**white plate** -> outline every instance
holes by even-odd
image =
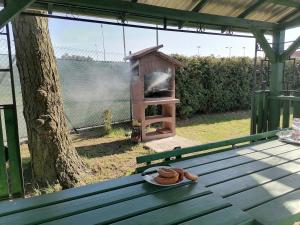
[[[185,182],[190,181],[185,178],[180,182],[173,184],[165,185],[157,183],[154,179],[157,175],[158,177],[158,173],[151,173],[153,174],[145,175],[144,174],[143,179],[147,182],[154,185],[161,186],[174,186],[182,183]],[[148,168],[148,169],[143,172],[146,172],[156,170],[158,170],[160,168],[173,168],[169,166],[156,166],[158,167],[154,167]]]
[[[282,130],[284,131],[279,131],[276,135],[278,136],[279,140],[287,143],[300,145],[300,141],[299,139],[295,139],[293,136],[293,132],[295,131],[292,130]]]

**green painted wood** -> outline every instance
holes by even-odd
[[[181,187],[183,185],[176,187],[160,187],[147,184],[140,184],[137,185],[119,189],[112,191],[78,199],[57,204],[13,214],[6,216],[0,217],[0,221],[4,221],[9,224],[17,224],[22,223],[22,220],[25,220],[27,224],[38,224],[49,221],[86,212],[97,209],[105,207],[109,207],[115,204],[121,203],[130,200],[154,194],[160,192],[162,193],[171,191],[172,193]],[[207,194],[211,192],[202,186],[202,194]],[[190,185],[188,182],[184,185]]]
[[[194,12],[198,12],[210,1],[208,0],[200,0],[195,6],[192,10]]]
[[[51,225],[49,224],[58,225],[56,224],[63,225],[68,224],[76,225],[105,224],[109,224],[135,216],[142,214],[178,203],[194,199],[199,197],[199,201],[200,205],[202,198],[206,199],[205,195],[210,196],[206,194],[208,194],[208,190],[204,188],[200,183],[194,183],[189,185],[183,186],[173,189],[166,191],[159,192],[154,194],[126,201],[98,209],[79,214],[69,217],[67,217],[50,222],[44,224]],[[11,223],[11,221],[4,221],[11,225],[19,223]]]
[[[293,192],[273,200],[269,202],[259,206],[247,211],[247,213],[251,215],[254,218],[260,223],[264,225],[292,225],[296,221],[300,221],[300,191],[298,190]]]
[[[272,48],[265,37],[263,31],[256,28],[253,28],[252,31],[253,35],[257,38],[256,39],[260,46],[264,51],[266,55],[272,63],[276,61],[276,56],[273,49]]]
[[[226,147],[226,146],[238,144],[246,142],[256,141],[260,140],[274,137],[277,132],[278,131],[269,131],[271,132],[267,132],[248,136],[222,141],[211,143],[196,146],[170,151],[159,153],[143,156],[137,157],[136,161],[138,162],[136,163],[142,163],[149,162],[161,159],[169,158],[170,157],[174,157],[191,153],[199,152],[215,148]]]
[[[284,28],[288,29],[296,27],[298,27],[300,23],[300,16],[297,16],[297,17],[289,21],[285,22],[281,24],[280,23],[280,28]]]
[[[13,108],[11,107],[5,107],[4,110],[5,125],[6,129],[7,142],[9,162],[9,170],[8,168],[10,179],[10,194],[15,197],[19,197],[24,195],[24,184],[23,179],[22,166],[20,152],[19,140],[17,122],[16,115]]]
[[[232,158],[222,160],[198,166],[199,165],[197,165],[193,167],[186,168],[188,169],[192,172],[196,173],[201,176],[207,174],[212,173],[241,165],[248,164],[252,162],[256,162],[259,160],[266,160],[269,158],[273,158],[277,156],[279,157],[284,154],[298,150],[300,153],[300,146],[286,145],[282,145],[284,146],[279,146],[274,148],[268,149],[258,152],[251,153],[247,155],[244,155]]]
[[[33,0],[13,0],[15,1],[10,0],[9,2],[8,0],[8,5],[3,9],[0,12],[0,29],[1,29],[19,13],[35,1]]]
[[[288,101],[284,101],[283,104],[283,116],[282,127],[285,128],[289,128],[290,115],[290,111],[291,103],[288,99]]]
[[[213,192],[218,194],[223,197],[227,197],[238,193],[267,183],[290,175],[294,173],[300,172],[300,160],[297,160],[290,162],[263,170],[244,176],[221,183],[208,187]]]
[[[289,101],[296,102],[300,102],[300,97],[294,96],[287,96],[283,95],[279,95],[277,96],[270,96],[269,99],[277,100],[286,101],[291,100]]]
[[[204,216],[193,219],[183,223],[180,223],[180,225],[255,225],[253,218],[252,218],[246,213],[237,208],[237,207],[232,206],[227,208],[226,208],[209,214]]]
[[[279,197],[300,189],[300,173],[295,173],[283,178],[254,188],[234,195],[226,198],[230,203],[244,211],[250,209]],[[300,198],[298,201],[300,202]]]
[[[170,163],[171,166],[176,167],[188,168],[196,166],[204,165],[205,164],[219,161],[245,155],[259,151],[267,150],[268,149],[272,149],[272,148],[286,145],[286,144],[276,140],[273,141],[263,142],[253,144],[249,146],[239,148],[228,151],[223,152],[201,157],[194,158],[172,163]]]
[[[2,129],[3,129],[2,125],[1,112],[0,110],[0,199],[7,199],[9,196],[8,179],[6,167],[6,161],[4,144],[3,133]]]
[[[294,101],[293,104],[293,117],[296,118],[300,118],[300,102],[296,101]]]
[[[296,150],[290,152],[264,159],[248,163],[230,168],[214,172],[209,174],[203,175],[200,178],[203,184],[204,183],[207,187],[214,185],[234,179],[254,173],[260,171],[280,165],[288,162],[293,160],[300,159],[300,150]],[[203,172],[196,167],[192,168],[188,170],[193,173],[198,175],[202,173]]]
[[[270,86],[270,96],[277,96],[281,94],[282,94],[283,85],[284,63],[284,62],[279,59],[281,54],[284,52],[285,30],[274,30],[273,33],[273,43],[272,45],[275,56],[275,61],[271,61],[271,65]],[[269,118],[268,130],[274,130],[279,128],[280,126],[281,104],[279,101],[275,101],[270,99]]]
[[[255,96],[252,96],[251,99],[251,122],[250,131],[250,135],[253,135],[257,133],[257,112],[256,103],[255,99],[256,100]]]
[[[296,1],[292,0],[267,0],[268,2],[281,5],[295,8],[300,8],[300,3]]]
[[[240,18],[244,18],[251,14],[252,12],[256,10],[267,1],[265,0],[259,0],[261,1],[257,1],[249,7],[238,16]]]
[[[263,103],[264,110],[263,117],[263,124],[262,126],[263,132],[267,132],[268,131],[268,127],[269,113],[269,105],[270,103],[268,97],[268,92],[264,92]]]
[[[300,46],[300,36],[280,55],[280,60],[283,61],[288,59]]]
[[[95,195],[97,194],[104,193],[128,187],[139,184],[144,183],[143,177],[139,174],[135,174],[137,175],[133,175],[110,180],[99,183],[89,185],[76,188],[73,188],[66,190],[54,193],[52,193],[36,197],[33,197],[29,199],[15,199],[8,201],[0,201],[0,216],[7,215],[14,213],[20,212],[45,206],[57,204],[63,202],[69,201]]]
[[[140,224],[147,225],[165,225],[178,224],[185,221],[190,220],[190,218],[201,217],[214,212],[218,210],[222,210],[231,205],[223,199],[213,194],[205,196],[186,201],[156,210],[147,213],[114,223],[112,225],[142,225]]]
[[[257,116],[257,133],[262,133],[263,131],[263,121],[264,109],[263,92],[261,92],[257,94],[256,99]]]
[[[56,9],[56,3],[65,5],[74,6],[79,12],[81,8],[82,13],[84,13],[86,8],[95,9],[94,15],[97,16],[101,15],[100,9],[107,11],[111,11],[118,12],[128,13],[127,19],[128,17],[130,19],[131,14],[135,14],[139,19],[139,20],[143,19],[144,22],[147,22],[147,19],[151,21],[151,18],[159,18],[161,19],[166,18],[167,20],[183,22],[187,21],[191,23],[201,24],[218,25],[230,26],[235,27],[248,29],[254,27],[258,29],[272,30],[276,27],[276,23],[271,23],[240,18],[229,17],[223,16],[213,15],[202,13],[179,10],[168,8],[149,5],[143,4],[137,4],[130,2],[126,1],[110,0],[88,0],[90,1],[82,0],[78,0],[74,1],[70,0],[52,0],[51,3],[53,3],[53,11],[57,10]],[[48,9],[42,3],[46,4],[48,1],[39,2],[39,8],[43,7],[44,9]],[[37,4],[33,4],[32,8],[37,8]],[[136,15],[137,13],[142,16]]]

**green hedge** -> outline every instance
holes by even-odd
[[[179,55],[172,55],[177,59],[184,63],[184,67],[176,71],[176,95],[180,102],[177,107],[177,115],[181,118],[186,118],[198,113],[208,113],[250,109],[253,71],[253,60],[249,58],[239,57],[226,58],[206,57],[187,57]],[[264,66],[264,74],[267,70],[267,66]],[[258,76],[258,83],[260,82],[259,73]],[[291,83],[295,84],[295,81],[290,80]]]
[[[226,58],[204,57],[187,57],[176,55],[175,57],[179,60],[184,63],[185,66],[176,72],[176,96],[181,100],[177,107],[177,112],[179,117],[184,118],[189,117],[196,113],[222,112],[236,110],[249,109],[250,105],[251,81],[252,68],[253,63],[250,58]]]

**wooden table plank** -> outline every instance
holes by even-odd
[[[207,186],[211,186],[220,183],[243,176],[256,172],[269,168],[280,165],[293,160],[300,159],[300,150],[290,152],[257,161],[252,162],[226,169],[201,176],[200,179],[201,183],[203,183]],[[198,175],[202,173],[202,170],[197,167],[195,167],[188,170],[191,172]]]
[[[226,199],[234,205],[243,210],[246,210],[254,207],[264,203],[278,197],[294,191],[300,189],[300,173],[296,173],[278,180],[257,187],[231,196],[226,198]]]
[[[58,203],[72,200],[110,191],[125,187],[143,183],[145,182],[140,174],[124,177],[103,182],[66,190],[54,193],[44,195],[30,198],[31,199],[18,199],[7,201],[0,201],[0,216],[22,211],[30,209],[38,208],[40,207]]]
[[[165,225],[178,224],[196,217],[205,215],[213,212],[219,210],[223,209],[231,205],[223,199],[213,194],[208,195],[197,198],[187,201],[172,205],[166,207],[133,217],[112,224],[115,225]]]
[[[107,201],[116,193],[106,196],[104,195],[110,193],[108,192],[96,199],[90,198],[84,198],[76,200],[72,202],[67,202],[18,213],[2,217],[0,217],[0,224],[20,225],[21,224],[40,224],[47,221],[75,214],[74,216],[59,219],[49,223],[50,224],[57,224],[61,225],[66,224],[73,224],[71,225],[80,224],[110,223],[119,217],[125,217],[154,209],[178,202],[198,197],[209,193],[211,192],[198,183],[195,183],[175,188],[136,198],[130,198],[124,201],[114,204],[102,205],[102,200]],[[75,211],[79,208],[83,209],[91,207],[98,207],[99,204],[99,208],[81,213]],[[120,189],[119,195],[122,196],[123,189]],[[149,184],[145,184],[151,188],[155,188]]]
[[[269,202],[259,206],[247,211],[247,212],[260,223],[264,225],[282,225],[293,224],[294,221],[300,220],[300,190],[296,191],[288,194],[273,200]]]
[[[189,168],[190,172],[194,172],[194,170],[201,171],[198,175],[203,175],[217,171],[220,171],[229,168],[247,163],[254,162],[258,160],[260,160],[270,158],[277,155],[281,155],[281,154],[299,149],[300,151],[300,147],[291,145],[287,148],[288,144],[283,146],[279,146],[272,149],[268,149],[269,152],[259,151],[261,152],[256,152],[246,155],[236,157],[218,161],[216,162],[210,163],[203,165]]]
[[[267,149],[271,149],[275,147],[287,145],[277,140],[273,140],[275,141],[271,141],[259,143],[245,147],[235,149],[227,151],[209,155],[191,159],[189,159],[169,164],[174,167],[187,168],[199,165],[201,165],[221,160],[228,159],[233,157],[237,157],[243,155],[245,155],[259,151],[265,150]]]
[[[273,180],[276,180],[289,175],[293,173],[300,172],[300,159],[295,161],[289,162],[278,166],[267,169],[254,173],[221,183],[214,185],[209,187],[210,190],[221,195],[222,197],[226,197],[257,186],[264,184]]]
[[[209,214],[204,216],[198,217],[192,220],[182,223],[179,224],[182,225],[255,225],[253,218],[246,213],[237,208],[237,207],[232,206],[227,208],[226,208]]]

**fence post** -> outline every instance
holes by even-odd
[[[283,128],[287,128],[289,127],[290,115],[290,111],[291,101],[289,100],[284,100],[283,103],[283,117],[282,126]]]
[[[9,197],[8,180],[6,165],[6,160],[4,142],[3,133],[2,129],[3,129],[2,125],[1,112],[1,107],[0,109],[0,199],[6,199]]]
[[[257,124],[257,114],[256,101],[256,97],[257,93],[255,91],[251,99],[251,126],[250,131],[251,135],[256,134]]]
[[[257,110],[257,133],[261,133],[263,131],[263,127],[264,111],[264,91],[263,93],[262,91],[258,93],[257,98],[256,104]]]
[[[293,109],[294,107],[293,112],[293,117],[296,118],[300,118],[300,101],[295,100],[294,102],[293,100]]]
[[[14,111],[14,107],[10,105],[4,107],[4,114],[6,131],[7,141],[8,152],[9,162],[10,187],[10,192],[13,197],[19,197],[24,195],[23,177],[20,150],[18,133],[16,113]]]

